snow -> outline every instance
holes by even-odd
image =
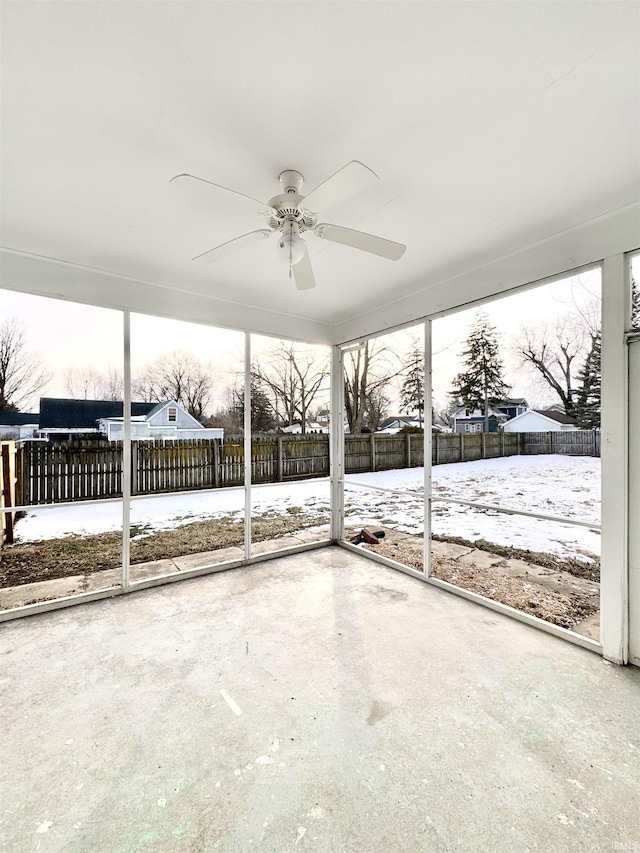
[[[600,459],[540,454],[434,466],[432,470],[432,493],[436,495],[600,523]],[[436,502],[432,506],[432,532],[473,540],[483,538],[491,542],[568,557],[600,553],[600,535],[593,530],[555,522]],[[345,521],[349,526],[382,525],[410,533],[422,533],[423,468],[414,468],[347,476],[345,487]],[[137,528],[135,535],[176,528],[186,523],[225,516],[240,520],[244,513],[244,492],[238,491],[200,492],[136,499],[131,505],[131,524]],[[23,542],[120,530],[122,525],[121,504],[87,504],[79,506],[34,509],[16,525],[17,538]],[[252,516],[285,514],[296,507],[311,515],[321,515],[320,521],[327,521],[329,505],[329,482],[325,479],[252,487]],[[402,494],[383,492],[366,486],[403,490]]]
[[[432,470],[432,494],[436,497],[455,498],[600,524],[600,460],[592,457],[575,457],[556,455],[510,457],[434,466]],[[455,536],[474,541],[480,538],[497,544],[554,554],[563,557],[581,557],[600,553],[600,534],[587,528],[434,501],[432,507],[432,533]],[[349,489],[344,499],[348,525],[357,526],[377,522],[409,533],[422,533],[423,468],[393,470],[375,474],[347,475],[347,481],[387,488],[408,490],[408,494],[388,494],[372,490]]]

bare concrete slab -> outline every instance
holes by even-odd
[[[143,580],[153,577],[176,573],[179,570],[175,562],[171,559],[162,559],[158,560],[132,564],[130,567],[130,577],[132,581]]]
[[[498,564],[504,562],[504,558],[500,556],[484,551],[477,549],[468,549],[466,553],[462,554],[456,561],[464,565],[468,565],[480,570],[497,565]]]
[[[77,575],[0,589],[0,609],[5,610],[47,600],[66,597],[86,592],[118,587],[122,580],[122,573],[121,568],[99,572],[92,575]]]
[[[333,547],[12,622],[2,627],[3,731],[0,759],[3,792],[0,850],[85,853],[89,851],[235,851],[370,853],[465,851],[568,853],[617,849],[639,838],[640,670],[614,667],[591,653],[339,548]]]
[[[471,553],[475,549],[454,543],[436,540],[432,540],[431,545],[431,550],[433,554],[450,558],[456,560],[467,554]]]
[[[244,554],[243,549],[236,547],[227,548],[178,557],[174,557],[172,561],[177,569],[181,571],[185,571],[224,562],[228,562],[243,559]]]

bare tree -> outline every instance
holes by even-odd
[[[389,414],[391,402],[383,387],[378,387],[368,392],[365,410],[365,419],[373,433],[379,430],[382,422]]]
[[[350,432],[358,435],[370,416],[375,413],[371,403],[386,397],[384,392],[389,383],[402,372],[402,367],[396,354],[387,345],[382,339],[369,339],[344,353],[344,391],[345,411]]]
[[[11,318],[0,324],[0,411],[19,411],[21,407],[31,403],[34,397],[38,395],[51,379],[52,373],[44,368],[39,355],[28,349],[24,327],[17,318]]]
[[[599,371],[600,321],[600,301],[594,298],[584,306],[574,306],[574,310],[559,317],[552,323],[537,329],[525,328],[516,350],[523,363],[536,371],[549,388],[557,395],[567,415],[576,416],[580,407],[580,401],[585,392],[583,374],[585,363],[596,363]]]
[[[122,372],[111,366],[104,372],[90,366],[72,367],[64,373],[66,391],[72,399],[114,400],[123,400],[123,376]]]
[[[432,416],[433,424],[440,427],[451,428],[454,415],[459,408],[458,403],[449,396],[448,396],[442,405],[435,404],[432,411]]]
[[[309,413],[318,395],[326,393],[326,387],[329,374],[329,360],[311,348],[292,342],[281,341],[274,350],[256,360],[252,368],[252,375],[256,381],[269,391],[273,399],[272,407],[281,423],[290,426],[299,420],[304,434]]]
[[[187,352],[175,350],[161,356],[156,360],[143,368],[132,383],[132,394],[147,402],[173,400],[179,403],[197,420],[202,420],[213,393],[214,385],[214,371],[211,365],[202,362]]]

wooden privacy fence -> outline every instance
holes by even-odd
[[[594,456],[601,457],[601,432],[594,430],[569,430],[563,431],[540,433],[522,433],[523,439],[522,454],[552,454],[556,453],[566,455]]]
[[[16,449],[15,442],[9,441],[0,441],[0,509],[5,509],[16,506]],[[15,512],[2,512],[0,518],[0,546],[4,543],[11,544],[13,540],[13,532],[15,517]]]
[[[4,479],[16,483],[15,493],[5,498],[12,506],[54,503],[116,497],[122,494],[123,442],[97,439],[60,442],[27,441],[12,447],[6,454],[15,459],[13,473]],[[149,494],[240,485],[244,482],[244,445],[242,437],[228,436],[223,442],[217,439],[168,441],[154,440],[132,442],[132,494]],[[434,433],[432,445],[432,465],[522,454],[559,453],[578,455],[600,455],[600,434],[592,431],[544,433],[446,434]],[[257,435],[252,437],[252,483],[267,483],[329,475],[329,437],[325,434],[308,435]],[[400,435],[367,434],[345,436],[345,470],[347,474],[420,466],[424,465],[423,436],[415,434]]]
[[[33,505],[98,499],[121,496],[123,486],[123,442],[97,439],[59,442],[26,441],[18,450],[19,470],[17,495],[18,505]],[[244,481],[244,438],[231,436],[222,441],[216,439],[196,440],[153,440],[132,442],[132,494],[149,494],[242,485]],[[329,445],[327,435],[291,436],[270,436],[253,436],[252,443],[252,481],[256,483],[274,482],[329,475]]]

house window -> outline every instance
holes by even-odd
[[[473,425],[473,431],[476,432],[481,432],[482,430],[482,424],[478,423]]]
[[[177,420],[177,409],[174,407],[170,407],[168,410],[168,421],[171,422],[176,422]]]
[[[465,432],[470,432],[471,430],[471,425],[469,424],[465,424]]]

